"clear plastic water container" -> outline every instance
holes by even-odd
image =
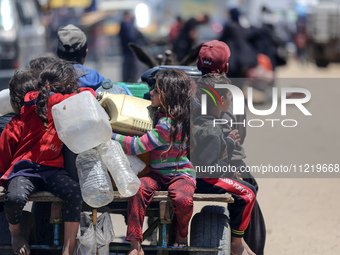
[[[142,160],[135,155],[126,155],[128,160],[130,164],[130,166],[133,172],[137,175],[145,169],[146,165]]]
[[[109,121],[109,117],[105,111],[98,102],[91,92],[86,91],[70,97],[60,103],[53,106],[52,109],[52,114],[57,132],[60,139],[72,152],[78,154],[95,147],[111,139],[112,131]]]
[[[0,91],[0,116],[10,113],[13,113],[14,111],[11,105],[10,98],[10,93],[9,89],[5,89]]]
[[[104,206],[108,204],[113,201],[114,192],[109,174],[106,166],[101,159],[100,155],[96,149],[91,149],[86,151],[79,154],[76,159],[76,165],[79,178],[79,182],[83,199],[89,206],[96,208]]]
[[[107,167],[115,183],[120,194],[125,197],[130,197],[135,195],[139,189],[141,183],[137,176],[132,170],[129,162],[119,142],[117,141],[111,140],[97,147],[97,149],[103,161]]]

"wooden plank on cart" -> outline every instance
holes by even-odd
[[[44,202],[55,202],[55,201],[59,202],[63,202],[63,200],[53,195],[49,192],[45,191],[38,191],[40,192],[36,192],[31,195],[30,194],[29,201]],[[3,202],[4,200],[5,194],[3,188],[4,187],[0,187],[0,202]]]
[[[233,203],[234,201],[233,197],[228,193],[224,194],[194,194],[194,201],[219,202]],[[169,196],[167,191],[157,191],[154,196],[152,202],[157,202],[166,200],[170,200]],[[123,197],[116,191],[114,195],[114,197],[113,201],[121,202],[123,201],[127,201],[127,198]]]
[[[226,193],[227,194],[194,194],[194,201],[218,202],[234,203],[234,200],[230,194]],[[43,202],[64,201],[48,192],[44,191],[40,191],[34,193],[30,196],[29,201]],[[157,191],[152,201],[157,202],[166,200],[170,200],[169,196],[167,191]],[[113,202],[122,202],[127,201],[128,198],[121,196],[119,192],[115,191],[114,196]],[[0,187],[0,202],[4,202],[4,197],[5,195],[3,191],[3,187]]]

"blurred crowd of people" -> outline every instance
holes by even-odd
[[[295,51],[298,59],[303,63],[308,62],[307,48],[308,38],[305,27],[299,18],[296,25],[287,19],[287,14],[284,10],[279,20],[273,21],[274,13],[268,8],[264,6],[261,11],[260,20],[260,25],[255,26],[247,21],[245,15],[237,8],[228,9],[228,16],[219,34],[213,33],[217,37],[209,39],[216,39],[227,43],[231,50],[229,78],[248,77],[252,78],[264,74],[268,77],[273,76],[277,66],[285,65],[287,60],[287,44],[295,45]],[[91,27],[84,29],[89,38],[90,59],[100,63],[100,57],[96,52],[108,47],[120,48],[113,50],[121,53],[123,59],[122,82],[135,82],[138,78],[138,60],[129,47],[127,43],[132,42],[149,50],[162,40],[156,39],[162,35],[151,36],[142,34],[136,26],[135,18],[132,12],[125,11],[122,15],[119,26],[120,30],[117,34],[117,44],[113,45],[111,38],[105,47],[97,47],[95,41],[106,41],[102,38],[104,19]],[[215,22],[209,15],[203,14],[185,19],[180,16],[175,17],[175,22],[170,26],[166,44],[172,51],[174,63],[180,63],[198,46],[204,43],[205,35],[200,34],[199,27]],[[71,8],[63,8],[56,10],[50,10],[44,19],[47,30],[47,38],[50,42],[48,51],[54,52],[55,44],[55,33],[59,26],[64,26],[68,24],[74,24],[81,27],[79,13]],[[85,12],[95,12],[96,8],[88,8]],[[99,56],[93,59],[92,55]]]

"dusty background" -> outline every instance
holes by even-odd
[[[265,218],[267,231],[267,237],[265,253],[270,255],[291,254],[339,254],[340,242],[340,203],[338,197],[340,193],[340,174],[334,175],[330,178],[322,178],[326,175],[321,175],[321,178],[313,178],[312,173],[303,173],[303,178],[297,178],[293,175],[287,175],[291,178],[257,178],[260,189],[258,195],[258,200]],[[338,99],[340,92],[340,81],[329,78],[340,78],[340,64],[332,64],[326,69],[319,69],[312,64],[302,68],[293,58],[287,66],[277,69],[277,78],[297,78],[290,86],[304,87],[311,92],[312,98],[306,107],[313,114],[309,119],[297,113],[291,113],[300,121],[297,127],[286,130],[282,128],[266,128],[262,130],[251,128],[247,129],[247,137],[244,145],[247,153],[247,165],[256,165],[269,162],[275,165],[286,164],[339,164],[340,136],[338,132],[339,125],[338,114],[340,103]],[[315,82],[307,82],[303,78],[312,78]],[[249,114],[248,118],[255,117]]]

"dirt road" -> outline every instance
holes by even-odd
[[[286,174],[280,174],[275,178],[264,178],[259,174],[257,178],[260,189],[258,197],[266,222],[267,232],[267,239],[265,253],[269,255],[292,254],[339,254],[340,242],[340,219],[339,215],[340,205],[338,197],[340,193],[340,174],[330,174],[330,164],[339,164],[340,138],[338,129],[339,125],[338,111],[340,107],[340,102],[338,98],[340,94],[340,79],[331,79],[340,77],[340,64],[332,64],[326,69],[318,69],[312,64],[304,68],[300,67],[295,61],[291,61],[288,66],[277,69],[278,87],[287,86],[303,87],[309,90],[311,94],[311,101],[305,105],[312,115],[308,117],[303,115],[300,110],[293,106],[287,109],[287,116],[283,116],[278,113],[273,114],[270,118],[285,119],[295,119],[299,122],[298,126],[291,128],[284,128],[278,125],[273,128],[269,125],[259,128],[248,128],[246,141],[244,145],[247,155],[246,164],[251,165],[260,165],[285,166],[296,165],[298,173],[302,164],[302,173]],[[325,173],[316,175],[318,164],[325,164]],[[249,113],[247,117],[250,119],[259,117]],[[270,105],[260,106],[264,109],[270,109]],[[314,173],[311,171],[314,166]],[[323,178],[327,176],[332,178]]]

